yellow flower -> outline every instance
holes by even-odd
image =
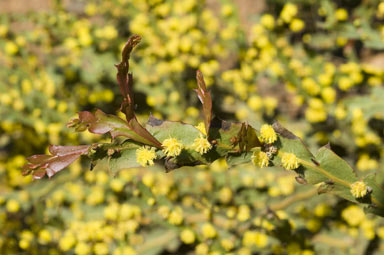
[[[309,107],[306,109],[305,116],[308,121],[312,123],[325,121],[327,118],[327,113],[325,110],[324,104],[323,103],[320,99],[316,98],[311,98],[309,101]]]
[[[343,210],[341,215],[344,220],[351,226],[357,226],[365,219],[365,215],[363,210],[359,207],[355,205],[352,205]]]
[[[94,247],[94,250],[95,254],[100,255],[102,255],[109,254],[109,250],[108,246],[104,243],[96,243]]]
[[[261,17],[260,22],[265,28],[272,30],[273,29],[275,25],[275,21],[273,16],[270,14],[265,14]]]
[[[19,242],[19,247],[24,250],[28,249],[30,246],[30,241],[25,239],[21,239]]]
[[[155,175],[151,172],[146,173],[143,177],[142,180],[142,182],[148,187],[152,187],[154,185],[155,181]]]
[[[186,229],[181,232],[180,237],[183,243],[187,244],[191,244],[195,242],[195,235],[193,231],[189,229]]]
[[[381,2],[378,6],[376,16],[379,18],[383,18],[384,16],[384,2]]]
[[[123,190],[125,183],[122,179],[113,179],[112,181],[111,179],[110,185],[111,189],[115,192],[121,192]]]
[[[324,102],[329,103],[329,104],[334,102],[336,98],[336,90],[334,88],[328,87],[326,88],[325,88],[321,91],[321,95],[324,100]]]
[[[276,141],[277,139],[277,135],[274,130],[272,126],[271,125],[263,124],[260,130],[260,139],[264,142],[268,144],[270,144]]]
[[[195,139],[193,145],[192,143],[192,148],[196,151],[202,155],[208,152],[212,147],[208,140],[201,135],[200,136],[200,137]]]
[[[296,18],[294,18],[290,24],[290,30],[292,30],[294,32],[298,32],[302,30],[305,26],[304,22],[303,21],[303,20]]]
[[[227,251],[229,251],[233,249],[235,244],[234,243],[231,239],[222,239],[220,242],[221,246]]]
[[[59,246],[62,251],[68,251],[75,245],[76,241],[76,239],[74,235],[70,232],[67,232],[59,241]]]
[[[44,245],[45,244],[49,243],[52,239],[51,233],[48,230],[44,229],[39,232],[39,239],[38,237],[39,243],[40,243]]]
[[[335,13],[336,19],[340,21],[344,21],[348,19],[348,13],[345,9],[341,8],[337,9]]]
[[[238,210],[237,219],[241,222],[243,222],[249,219],[250,219],[250,213],[251,215],[250,208],[246,205],[240,205]]]
[[[207,255],[209,251],[209,247],[208,245],[204,243],[202,243],[198,244],[195,248],[195,251],[196,255]]]
[[[364,153],[359,158],[356,164],[358,170],[363,171],[367,171],[369,170],[378,168],[378,161],[377,161],[374,159],[370,158],[368,154]]]
[[[87,243],[83,242],[80,242],[76,245],[75,250],[75,254],[80,255],[85,255],[90,253],[91,249],[89,245]]]
[[[165,139],[162,144],[164,148],[164,150],[163,150],[167,157],[174,157],[178,156],[181,152],[183,148],[183,145],[177,139],[173,138],[167,138],[169,139]]]
[[[208,238],[212,238],[216,237],[217,233],[215,228],[212,224],[208,223],[205,223],[202,227],[202,233],[204,237],[208,239]]]
[[[289,170],[293,170],[298,168],[299,167],[299,163],[298,159],[295,154],[291,153],[283,153],[283,155],[281,159],[282,165],[285,169]]]
[[[183,220],[183,210],[179,207],[178,207],[170,213],[168,220],[170,224],[177,225],[181,224]]]
[[[7,211],[11,213],[15,213],[19,211],[20,209],[20,205],[18,201],[14,199],[11,199],[7,201],[6,207]]]
[[[254,151],[252,157],[252,163],[256,166],[260,168],[261,168],[265,167],[269,165],[269,159],[266,153],[261,151]]]
[[[229,203],[232,199],[232,190],[228,187],[223,187],[219,192],[219,198],[220,202],[221,202],[225,204]]]
[[[5,52],[9,55],[13,55],[17,53],[19,49],[18,50],[18,46],[14,43],[10,41],[6,43],[5,46]]]
[[[367,185],[362,181],[357,181],[350,185],[350,190],[352,194],[355,198],[360,198],[364,197],[367,193],[368,192]]]
[[[144,146],[136,150],[136,159],[138,163],[144,167],[148,166],[149,165],[154,165],[154,161],[152,160],[156,159],[156,154],[154,150],[156,148],[153,148],[149,149]]]
[[[379,238],[384,239],[384,226],[382,226],[377,229],[377,234]]]
[[[261,109],[263,104],[261,97],[257,96],[252,96],[248,99],[247,104],[252,110],[257,111]]]
[[[207,135],[206,133],[205,124],[203,122],[199,122],[197,126],[195,126],[202,134]]]
[[[280,14],[281,19],[285,22],[288,23],[292,20],[293,17],[297,14],[298,10],[297,6],[291,3],[286,3],[288,4],[285,4]]]
[[[244,234],[242,242],[244,246],[249,247],[255,245],[258,247],[262,248],[266,246],[268,242],[268,236],[265,234],[261,232],[255,231],[246,231]]]
[[[342,76],[344,77],[339,78],[338,82],[338,86],[341,90],[346,91],[350,88],[354,86],[353,80],[348,77]]]

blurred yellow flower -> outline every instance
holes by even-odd
[[[6,206],[7,211],[11,213],[15,213],[19,211],[20,209],[20,205],[18,201],[14,199],[11,199],[7,201]]]
[[[80,242],[76,245],[75,250],[75,254],[78,255],[86,255],[90,254],[91,250],[91,248],[87,243],[83,242]]]
[[[208,238],[207,239],[216,237],[217,233],[216,229],[215,228],[212,224],[208,223],[204,223],[206,224],[203,224],[202,229],[202,233],[204,238]]]
[[[4,47],[5,47],[4,49],[7,54],[11,55],[15,55],[19,50],[18,46],[13,42],[9,41],[7,42],[6,43]]]
[[[221,202],[225,204],[229,203],[232,199],[232,190],[228,187],[223,187],[219,192],[219,198]]]
[[[249,231],[249,230],[245,232],[242,241],[243,245],[247,247],[256,246],[262,248],[268,245],[268,236],[265,234],[261,232],[257,231]]]
[[[182,211],[181,207],[176,207],[170,214],[168,218],[169,223],[174,225],[178,225],[182,223],[183,219],[183,209]]]
[[[269,164],[269,158],[267,154],[265,152],[261,151],[254,151],[252,157],[252,163],[256,166],[260,168],[267,167]]]
[[[295,18],[291,21],[290,25],[290,29],[294,32],[299,32],[304,29],[305,25],[303,20],[296,18]]]
[[[351,226],[354,227],[359,225],[365,218],[365,214],[364,212],[359,206],[355,205],[350,205],[342,211],[341,215],[344,220]]]
[[[180,235],[180,239],[181,239],[183,243],[187,244],[191,244],[195,242],[195,235],[193,231],[189,229],[186,229],[182,230],[182,231]]]
[[[260,23],[266,28],[271,30],[274,29],[275,25],[275,21],[274,17],[270,14],[265,14],[261,16]]]
[[[347,10],[344,9],[344,8],[340,8],[336,10],[335,15],[337,20],[342,21],[346,21],[348,18],[348,14]]]
[[[284,22],[289,23],[297,13],[298,11],[298,10],[297,6],[292,3],[286,3],[283,8],[280,14],[280,17]]]

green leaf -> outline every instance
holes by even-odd
[[[372,189],[372,193],[371,191],[370,196],[371,202],[372,202],[376,212],[377,212],[381,211],[380,215],[384,213],[384,187],[379,183],[377,177],[376,179],[376,174],[369,174],[364,178],[364,182]]]
[[[106,170],[110,172],[114,175],[119,171],[124,169],[138,167],[142,166],[137,162],[136,157],[136,150],[141,146],[135,144],[128,140],[127,142],[121,145],[113,145],[105,144],[98,148],[97,149],[95,154],[91,156],[92,160],[92,164],[94,165],[93,170],[97,171],[100,170],[104,171]]]
[[[229,167],[231,167],[242,164],[247,163],[249,163],[251,160],[252,154],[254,153],[250,152],[244,152],[242,153],[229,153],[226,158],[227,163]]]
[[[316,161],[320,164],[316,169],[328,178],[327,179],[332,181],[331,187],[331,192],[344,198],[348,200],[356,202],[356,199],[352,195],[350,191],[350,185],[358,180],[354,170],[350,167],[348,163],[338,156],[326,146],[321,148],[316,155]]]
[[[348,200],[356,202],[356,200],[352,195],[350,191],[350,185],[358,180],[356,174],[346,161],[339,157],[326,146],[321,148],[314,157],[300,139],[283,127],[278,123],[275,123],[273,126],[275,130],[279,135],[279,139],[277,143],[279,150],[278,157],[275,157],[274,163],[280,163],[281,159],[279,159],[284,152],[295,154],[300,162],[300,167],[295,170],[300,176],[304,177],[307,182],[311,184],[316,184],[320,183],[322,184],[319,188],[319,193],[330,192],[338,195]]]
[[[206,163],[204,164],[210,163],[217,159],[219,156],[214,149],[203,155],[202,155],[197,152],[191,147],[195,139],[200,137],[202,135],[200,131],[192,125],[179,122],[165,121],[159,120],[152,116],[150,116],[149,120],[146,127],[149,132],[158,140],[162,142],[166,139],[170,138],[174,138],[183,144],[184,147],[180,155],[175,158],[166,159],[166,166],[168,170],[171,170],[183,166],[191,166]]]
[[[217,153],[221,156],[225,156],[230,151],[234,152],[238,152],[240,148],[235,148],[239,141],[238,137],[243,125],[243,124],[238,122],[234,123],[222,120],[218,118],[214,118],[212,121],[209,136],[211,141],[215,140],[217,145],[216,144],[216,149]]]
[[[201,133],[198,129],[191,125],[180,122],[166,121],[159,120],[152,116],[151,115],[146,126],[147,130],[157,139],[162,142],[166,139],[171,138],[175,138],[181,142],[185,146],[189,146],[193,144],[194,140],[199,137]]]

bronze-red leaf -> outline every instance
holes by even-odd
[[[207,89],[204,79],[203,75],[201,71],[197,71],[196,76],[198,88],[194,90],[198,93],[197,94],[199,99],[203,106],[204,120],[205,127],[207,135],[209,136],[210,122],[211,124],[212,114],[212,100],[210,92]]]
[[[90,147],[90,145],[70,146],[59,146],[53,145],[49,147],[49,151],[52,155],[35,155],[28,158],[27,157],[28,163],[23,166],[23,175],[27,175],[32,174],[34,179],[40,179],[46,175],[51,178],[55,174],[63,169],[80,157],[82,155],[87,154]]]

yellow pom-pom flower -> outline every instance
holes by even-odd
[[[342,211],[341,215],[342,217],[350,226],[355,227],[361,224],[366,218],[365,214],[363,210],[363,209],[356,205],[350,205]]]
[[[195,242],[195,235],[193,231],[189,229],[186,229],[182,231],[180,235],[180,239],[181,239],[183,243],[187,244],[191,244]]]
[[[168,222],[173,225],[180,225],[182,223],[183,219],[183,212],[182,208],[178,207],[171,212],[168,218]]]
[[[148,148],[144,146],[136,150],[136,159],[138,163],[144,167],[148,166],[149,165],[154,165],[154,161],[153,160],[157,158],[154,148],[148,149]]]
[[[164,148],[164,150],[163,150],[167,157],[174,157],[178,156],[181,152],[183,148],[183,145],[175,138],[168,138],[163,141],[162,145]]]
[[[298,12],[298,10],[297,6],[291,3],[286,3],[288,4],[285,4],[280,14],[280,17],[284,22],[289,23],[292,19]]]
[[[217,233],[215,228],[212,224],[208,223],[205,223],[202,227],[202,233],[205,239],[206,237],[207,239],[216,237]]]
[[[272,30],[273,29],[275,25],[275,21],[274,17],[270,14],[265,14],[261,17],[260,22],[265,28]]]
[[[276,141],[277,139],[277,135],[272,126],[271,125],[263,124],[260,130],[260,139],[265,143],[270,144]]]
[[[281,159],[282,165],[285,169],[289,170],[293,170],[298,168],[299,166],[299,161],[295,154],[291,153],[284,153]]]
[[[196,151],[202,155],[208,152],[212,147],[212,146],[206,138],[200,135],[200,137],[195,139],[193,145],[192,143],[192,148]]]
[[[346,9],[340,8],[336,10],[335,15],[337,20],[342,21],[346,21],[348,18],[348,13]]]
[[[355,198],[361,198],[365,196],[368,192],[368,188],[366,184],[362,181],[358,181],[351,184],[350,189],[350,190],[352,194]]]
[[[304,29],[305,25],[304,21],[300,19],[296,18],[294,18],[290,24],[290,30],[294,32],[298,32]]]
[[[256,166],[260,168],[261,168],[265,167],[269,165],[269,159],[266,153],[261,151],[255,151],[252,156],[252,163]]]
[[[261,232],[257,231],[246,231],[244,234],[242,242],[245,247],[257,246],[258,247],[262,248],[266,246],[268,242],[268,236],[265,234]]]
[[[11,213],[15,213],[19,211],[20,209],[20,205],[18,201],[14,199],[11,199],[7,201],[6,207],[7,211]]]

